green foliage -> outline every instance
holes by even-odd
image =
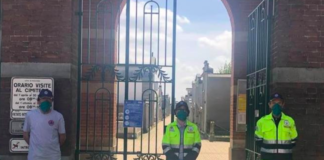
[[[230,74],[231,72],[231,63],[229,63],[225,62],[224,66],[220,68],[219,69],[219,73],[222,74]]]

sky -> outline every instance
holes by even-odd
[[[176,90],[176,96],[177,100],[186,94],[185,88],[190,88],[196,74],[201,74],[204,60],[208,60],[211,67],[216,71],[226,62],[231,62],[231,26],[229,16],[221,0],[199,0],[199,4],[197,0],[178,0],[178,14],[182,16],[187,17],[190,22],[189,24],[182,25],[184,31],[178,33],[177,46],[178,47],[177,51],[178,55],[177,57],[180,62],[177,67],[177,72],[176,83],[178,90]]]
[[[196,75],[202,73],[203,64],[206,59],[215,72],[227,62],[231,62],[231,45],[232,37],[230,20],[227,12],[221,0],[190,0],[178,0],[177,32],[176,83],[176,100],[178,100],[187,93],[186,88],[191,88],[192,83]],[[166,63],[171,64],[172,60],[171,56],[172,50],[172,26],[173,22],[172,17],[172,5],[171,3],[166,10],[165,0],[156,0],[160,6],[160,20],[159,22],[157,15],[152,17],[152,48],[150,48],[150,17],[145,15],[145,25],[143,22],[144,17],[143,10],[146,1],[139,0],[138,7],[137,36],[138,42],[134,41],[135,37],[136,25],[135,21],[136,13],[136,5],[135,0],[131,0],[131,25],[130,44],[130,63],[134,63],[135,59],[139,63],[143,62],[141,56],[144,52],[146,58],[151,53],[156,57],[158,52],[160,56],[159,61],[165,63],[164,53],[167,53]],[[125,53],[125,42],[125,25],[126,15],[124,9],[121,16],[121,28],[120,32],[121,36],[121,53]],[[158,12],[157,8],[153,3],[152,12]],[[144,10],[150,12],[151,4]],[[144,63],[149,63],[149,57],[144,59]],[[121,54],[120,60],[122,63],[125,56]],[[165,26],[167,26],[167,36],[165,36]],[[161,39],[159,45],[157,45],[157,38]],[[166,69],[169,74],[173,73],[170,70]],[[167,11],[169,17],[164,16]],[[137,53],[137,58],[135,58],[135,50]],[[168,49],[164,49],[166,43]],[[160,29],[157,27],[160,22]],[[174,1],[168,0],[170,3]]]

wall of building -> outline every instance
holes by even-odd
[[[66,122],[67,142],[61,147],[63,158],[68,159],[73,159],[74,155],[76,140],[76,125],[77,104],[78,58],[78,39],[80,36],[78,32],[79,26],[79,1],[74,1],[70,0],[62,1],[58,0],[50,1],[34,0],[36,1],[2,1],[2,33],[1,56],[1,89],[0,102],[1,114],[0,118],[1,122],[0,141],[0,158],[5,159],[25,159],[26,155],[20,153],[19,156],[9,153],[9,139],[15,137],[22,137],[20,136],[12,136],[8,133],[10,117],[10,98],[11,86],[10,81],[13,76],[34,77],[50,77],[54,78],[55,89],[54,90],[55,98],[54,102],[56,110],[63,114]],[[93,107],[94,103],[95,92],[101,82],[98,81],[98,77],[94,77],[94,81],[89,82],[91,89],[86,91],[86,83],[82,84],[81,112],[81,122],[85,124],[85,118],[90,113],[95,113],[90,108],[90,112],[86,113],[86,103],[85,99],[89,98],[90,107]],[[81,49],[83,53],[82,61],[87,61],[88,46],[86,42],[91,42],[90,48],[95,48],[95,36],[89,37],[85,36],[89,23],[88,19],[89,3],[84,2],[83,27],[83,46]],[[104,85],[111,91],[111,106],[115,106],[116,100],[114,84],[109,81],[109,76]],[[105,135],[114,135],[116,127],[113,123],[105,123],[106,127],[111,129],[110,133],[104,131]],[[105,112],[109,118],[116,119],[115,109],[106,107],[105,109],[110,111]],[[99,0],[92,0],[92,6],[90,9],[93,17]],[[110,52],[110,56],[106,56],[106,62],[114,62],[114,47]],[[105,37],[105,43],[115,44],[115,38]],[[85,143],[85,127],[81,129],[81,141]],[[103,51],[99,49],[97,58],[103,60]],[[112,25],[108,25],[107,30],[111,31],[116,25],[114,20]],[[95,21],[91,21],[91,32],[94,32]],[[111,15],[101,15],[98,20],[108,17],[111,18]],[[89,68],[86,67],[81,70],[84,76]],[[101,121],[103,118],[98,113],[96,121]],[[121,4],[114,0],[113,4],[118,6]],[[104,136],[103,142],[108,141],[108,137]],[[89,134],[90,143],[94,136]],[[100,36],[98,42],[104,42]],[[100,130],[100,128],[95,128],[95,130]],[[103,95],[107,97],[108,93]],[[89,127],[93,129],[94,125]]]
[[[323,144],[324,126],[324,108],[323,104],[324,100],[323,96],[324,74],[324,59],[323,57],[324,49],[322,45],[323,41],[323,35],[324,9],[322,0],[292,1],[285,1],[275,0],[275,11],[272,47],[271,64],[272,73],[271,82],[271,92],[281,92],[286,98],[286,106],[284,112],[291,116],[295,119],[296,124],[299,135],[298,142],[294,154],[294,160],[316,159],[324,160],[324,148]]]
[[[37,77],[53,77],[55,86],[54,92],[55,94],[54,106],[56,110],[63,114],[66,122],[72,122],[74,113],[72,103],[73,102],[71,80],[72,58],[77,46],[74,44],[77,42],[72,40],[75,35],[73,31],[74,21],[75,16],[73,11],[75,11],[74,1],[70,0],[60,1],[49,1],[36,0],[32,1],[2,1],[2,36],[1,57],[2,61],[1,68],[1,84],[0,107],[1,111],[0,120],[0,158],[5,159],[25,159],[25,155],[10,154],[9,149],[9,139],[15,137],[23,137],[21,136],[13,136],[9,134],[10,106],[11,78],[20,76]],[[62,155],[65,157],[70,157],[74,155],[75,129],[74,123],[66,123],[67,139],[66,143],[62,147]]]
[[[222,75],[208,74],[207,86],[206,90],[207,94],[206,104],[207,108],[206,107],[207,115],[206,120],[208,128],[207,126],[207,132],[209,132],[210,123],[209,123],[211,120],[215,122],[215,135],[220,134],[224,135],[229,134],[228,132],[230,129],[230,85],[231,87],[230,80],[231,79],[230,75]]]

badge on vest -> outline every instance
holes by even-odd
[[[170,128],[170,132],[174,132],[175,131],[172,125]]]
[[[286,128],[290,128],[290,124],[288,120],[285,120],[284,123],[284,127]]]
[[[190,126],[188,129],[188,133],[193,133],[194,132],[193,127]]]

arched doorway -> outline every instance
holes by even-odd
[[[148,83],[148,89],[157,88],[165,102],[165,96],[168,91],[171,96],[171,103],[170,105],[171,111],[174,104],[175,84],[174,86],[175,74],[175,68],[176,45],[175,41],[177,28],[175,19],[177,18],[176,9],[176,0],[169,4],[167,0],[161,5],[154,1],[147,1],[143,6],[142,19],[143,17],[142,26],[137,22],[139,1],[127,1],[126,6],[130,7],[126,12],[125,26],[121,26],[119,17],[125,3],[122,1],[89,0],[80,5],[83,14],[80,14],[81,20],[87,23],[80,23],[81,28],[79,32],[82,38],[79,42],[80,46],[79,51],[80,60],[79,64],[80,68],[79,83],[79,110],[78,123],[77,146],[77,157],[80,154],[89,155],[92,159],[109,157],[113,157],[117,154],[124,154],[124,159],[130,154],[138,155],[140,159],[150,156],[160,157],[161,153],[148,151],[148,153],[140,151],[135,151],[135,141],[133,141],[133,147],[132,152],[128,152],[128,145],[127,141],[128,129],[122,131],[124,135],[124,151],[118,151],[117,143],[118,121],[120,96],[119,91],[121,86],[119,84],[124,82],[124,100],[130,100],[130,95],[128,94],[131,82],[134,94],[133,100],[137,100],[136,93],[137,83]],[[248,22],[246,19],[250,13],[259,3],[253,0],[238,2],[234,0],[222,0],[229,13],[232,25],[233,37],[232,63],[233,65],[232,79],[231,122],[231,151],[230,155],[231,159],[240,159],[245,153],[245,132],[238,132],[236,126],[237,95],[235,94],[238,79],[242,79],[246,78],[248,47]],[[160,41],[162,36],[159,34],[153,35],[153,16],[158,16],[158,22],[156,30],[160,33],[160,7],[167,7],[172,3],[173,19],[170,29],[168,23],[168,9],[164,9],[165,17],[164,54],[161,51]],[[157,119],[158,107],[149,102],[148,109],[154,108],[155,112],[148,111],[147,113]],[[142,34],[142,43],[138,41],[139,37],[138,28],[143,29]],[[135,39],[134,50],[131,50],[130,43],[131,38]],[[168,44],[168,36],[169,32],[173,40],[172,44]],[[134,69],[133,75],[130,75],[132,65],[140,68]],[[135,6],[135,14],[132,15],[130,9]],[[157,80],[152,79],[152,73],[157,74]],[[148,74],[148,79],[143,81],[143,74]],[[121,29],[126,28],[125,35],[122,35]],[[149,96],[149,101],[159,101]],[[125,47],[120,41],[122,37],[125,42]],[[135,26],[135,31],[130,28],[131,24]],[[135,17],[135,21],[131,22],[131,16]],[[151,31],[146,36],[145,29]],[[146,8],[148,3],[151,3],[149,8]],[[124,57],[118,53],[125,53]],[[139,97],[142,102],[144,97]],[[149,41],[146,45],[145,39]],[[142,47],[140,52],[138,46]],[[146,14],[149,21],[146,21]],[[126,48],[122,52],[121,48]],[[142,57],[138,57],[142,52]],[[156,83],[160,87],[155,87]],[[133,129],[134,134],[137,129]],[[125,58],[124,62],[120,61]],[[129,55],[133,54],[133,58]],[[170,56],[171,60],[167,58]],[[169,72],[170,76],[166,73]]]

